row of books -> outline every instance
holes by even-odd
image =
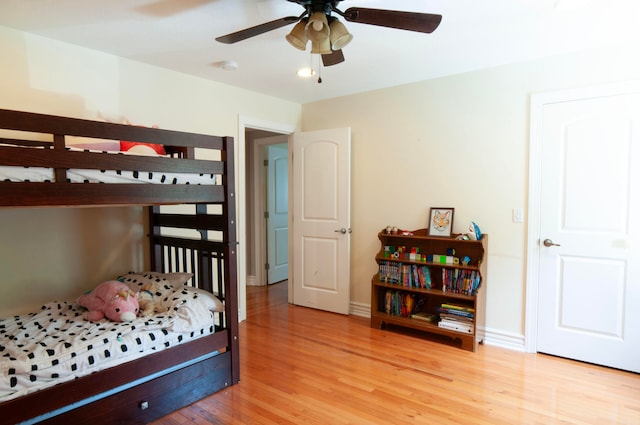
[[[381,282],[397,284],[411,288],[416,288],[431,289],[432,284],[430,270],[428,266],[406,264],[395,262],[381,261],[379,264],[379,278]]]
[[[398,316],[409,317],[414,310],[416,297],[415,299],[415,294],[407,292],[387,290],[385,294],[385,312],[394,316]]]
[[[481,280],[480,272],[474,270],[456,269],[442,269],[442,275],[443,291],[471,295],[475,295],[480,286]]]

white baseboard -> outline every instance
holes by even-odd
[[[351,315],[359,316],[362,317],[371,318],[371,309],[369,304],[360,303],[354,302],[350,302],[349,313]]]
[[[255,275],[247,275],[246,280],[246,286],[259,286]]]
[[[524,335],[497,329],[485,328],[485,344],[523,352],[525,351],[525,341]]]

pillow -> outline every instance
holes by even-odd
[[[162,156],[166,155],[166,152],[164,146],[160,144],[145,143],[141,142],[120,141],[119,146],[119,150],[122,152],[146,156]]]
[[[177,286],[186,284],[193,276],[193,273],[181,272],[166,273],[150,271],[143,272],[130,272],[126,275],[120,276],[117,278],[118,280],[127,279],[128,281],[132,281],[138,278],[144,282],[140,286],[145,283],[150,279],[155,281],[166,280],[170,285]]]
[[[209,311],[218,312],[224,312],[225,308],[224,303],[217,297],[213,294],[209,292],[202,289],[188,286],[185,286],[187,292],[193,294],[194,299],[200,299]]]
[[[66,146],[85,150],[105,151],[118,152],[120,149],[120,141],[116,140],[101,139],[85,137],[75,136],[66,136],[65,139]]]
[[[150,272],[142,273],[129,273],[116,279],[126,284],[133,291],[138,292],[146,285],[152,285],[153,289],[151,291],[155,297],[165,299],[170,296],[175,292],[181,291],[184,296],[192,299],[203,305],[206,310],[216,312],[225,312],[224,303],[213,294],[202,289],[186,285],[186,282],[193,277],[193,273],[182,273],[178,272],[172,273]]]
[[[182,288],[178,288],[160,301],[162,309],[168,314],[172,315],[176,318],[171,325],[166,327],[169,330],[183,333],[192,332],[196,329],[201,329],[212,325],[214,321],[213,312],[206,308],[204,302],[198,302],[203,298],[189,291],[190,287],[184,286]]]

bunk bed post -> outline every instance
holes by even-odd
[[[224,244],[224,251],[223,255],[226,263],[224,269],[224,279],[226,283],[225,296],[237,301],[232,303],[225,303],[225,316],[228,320],[227,325],[229,329],[229,343],[232,348],[231,352],[232,356],[231,366],[232,384],[238,383],[240,378],[239,343],[238,307],[237,268],[237,247],[238,243],[236,233],[236,206],[234,156],[234,139],[230,137],[223,137],[223,147],[224,175],[223,185],[225,192],[225,198],[223,215],[225,219]]]
[[[156,222],[156,218],[160,211],[160,206],[149,206],[147,209],[148,215],[147,213],[149,233],[148,237],[150,250],[150,270],[160,272],[162,271],[162,248],[155,240],[155,236],[160,236],[160,227]]]
[[[212,257],[210,251],[198,251],[197,259],[198,263],[198,271],[199,269],[197,286],[210,292],[214,292],[212,262]],[[196,211],[196,215],[200,215],[207,216],[207,204],[195,204]],[[208,229],[200,228],[195,230],[197,230],[202,240],[208,240]]]
[[[54,149],[63,151],[65,148],[65,135],[55,134],[53,136],[53,143]],[[54,176],[55,182],[66,182],[66,169],[62,168],[54,168]]]

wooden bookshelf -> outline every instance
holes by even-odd
[[[466,350],[475,351],[484,338],[485,316],[486,258],[488,235],[483,234],[481,240],[464,240],[428,236],[428,229],[419,229],[409,235],[380,232],[378,236],[382,246],[376,257],[379,270],[372,278],[371,303],[371,327],[383,329],[387,325],[396,325],[438,335]],[[469,262],[462,264],[466,256]]]

